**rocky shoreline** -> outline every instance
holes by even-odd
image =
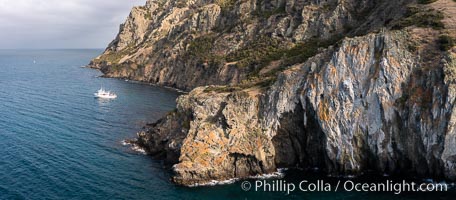
[[[149,0],[145,6],[135,8],[117,37],[100,57],[93,60],[90,66],[99,69],[109,77],[127,78],[191,91],[177,99],[177,108],[159,121],[149,125],[138,136],[136,143],[141,146],[151,155],[164,160],[174,171],[173,182],[183,185],[197,185],[213,181],[243,178],[276,172],[278,168],[318,168],[330,175],[359,175],[366,171],[414,177],[429,177],[454,181],[456,177],[456,138],[454,112],[455,99],[456,55],[453,40],[452,10],[456,10],[456,1],[442,0],[428,4],[417,4],[413,1],[312,1],[205,1],[169,1]]]

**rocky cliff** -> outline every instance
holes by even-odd
[[[134,9],[117,37],[101,56],[92,61],[91,66],[101,69],[107,76],[133,79],[186,89],[192,92],[177,99],[177,109],[139,133],[137,142],[151,154],[164,159],[173,166],[174,180],[177,184],[189,185],[272,172],[282,167],[318,168],[332,175],[356,175],[368,170],[383,173],[456,180],[456,144],[454,108],[455,99],[456,55],[454,47],[454,14],[456,4],[453,0],[415,1],[338,0],[318,1],[307,0],[281,1],[248,0],[242,1],[218,0],[214,1],[196,0],[192,1],[148,1],[146,6]]]
[[[386,2],[371,0],[358,1],[352,0],[347,1],[333,0],[324,1],[314,0],[296,0],[292,1],[278,0],[271,1],[255,0],[242,1],[230,0],[198,0],[194,1],[180,0],[175,1],[149,0],[145,6],[134,8],[125,23],[121,25],[119,34],[102,55],[91,62],[90,67],[98,68],[108,77],[118,77],[154,83],[186,90],[190,90],[196,87],[214,84],[219,85],[237,85],[267,65],[268,61],[280,58],[287,50],[298,44],[309,42],[331,42],[343,36],[365,33],[386,26],[392,26],[392,22],[401,17],[405,11],[406,0]],[[292,59],[291,62],[297,62],[301,59]]]

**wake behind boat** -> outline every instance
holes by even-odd
[[[114,99],[118,97],[117,96],[116,94],[109,91],[107,91],[102,88],[98,90],[97,93],[94,93],[95,97],[98,98],[110,99]]]

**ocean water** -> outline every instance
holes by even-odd
[[[170,172],[164,168],[161,162],[133,150],[128,146],[122,145],[122,140],[135,137],[135,133],[148,122],[155,121],[174,108],[176,98],[179,94],[175,91],[143,84],[137,84],[116,79],[98,78],[98,71],[81,67],[99,54],[102,50],[0,50],[0,199],[266,199],[417,199],[425,199],[431,197],[438,199],[453,199],[455,192],[409,193],[398,195],[390,193],[343,192],[294,192],[290,194],[283,192],[246,192],[241,189],[241,182],[228,185],[190,188],[173,185],[169,180]],[[284,180],[298,183],[300,179],[316,180],[321,178],[331,180],[311,173],[291,172],[286,175]],[[102,86],[115,92],[120,97],[110,101],[94,99],[93,93]],[[252,184],[256,180],[249,180]]]

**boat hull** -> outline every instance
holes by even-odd
[[[95,98],[110,99],[114,99],[118,97],[115,95],[107,96],[103,95],[99,95],[95,93],[95,95],[94,93]]]

